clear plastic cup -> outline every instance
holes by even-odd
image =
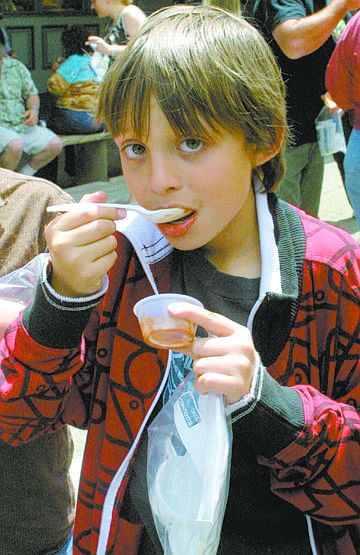
[[[150,296],[138,301],[134,307],[134,312],[138,319],[144,340],[148,345],[158,348],[174,349],[188,346],[194,339],[197,325],[189,320],[185,319],[171,317],[168,312],[168,305],[175,302],[185,302],[197,305],[203,307],[202,303],[196,299],[187,295],[175,294],[158,294]]]

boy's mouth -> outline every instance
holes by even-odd
[[[158,224],[158,227],[163,234],[164,235],[170,238],[176,238],[186,234],[194,224],[197,216],[197,212],[192,210],[182,217],[172,221],[165,223]]]
[[[192,210],[191,212],[189,209],[185,215],[177,219],[166,222],[166,224],[177,225],[185,221],[196,212]]]

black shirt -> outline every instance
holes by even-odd
[[[325,75],[327,66],[335,46],[335,42],[332,36],[319,48],[315,52],[298,59],[290,59],[282,51],[271,34],[279,24],[289,19],[300,19],[317,12],[326,6],[326,0],[245,0],[242,4],[242,14],[259,29],[271,47],[278,61],[286,87],[287,94],[286,99],[288,110],[288,120],[293,136],[295,146],[317,141],[315,120],[324,104],[320,96],[326,92],[325,81]]]

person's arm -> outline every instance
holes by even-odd
[[[91,388],[91,371],[87,366],[87,355],[92,361],[94,354],[84,347],[82,336],[86,327],[92,338],[92,330],[98,326],[98,313],[96,306],[100,299],[82,299],[77,302],[62,300],[53,295],[40,279],[32,302],[17,319],[7,327],[0,349],[0,439],[14,446],[20,445],[33,440],[40,435],[56,431],[68,423],[81,428],[86,427],[89,407],[79,392],[78,382],[82,382],[81,389],[85,396],[84,381]],[[84,380],[82,370],[87,378]],[[39,337],[45,341],[39,342]]]
[[[31,126],[35,126],[38,121],[38,117],[40,106],[40,100],[39,96],[34,94],[29,96],[26,100],[26,110],[24,113],[25,125]]]
[[[122,53],[125,49],[126,49],[127,45],[120,45],[114,44],[112,45],[108,45],[109,47],[108,51],[110,56],[115,57]]]
[[[146,15],[141,9],[136,6],[131,4],[124,9],[123,14],[123,24],[127,34],[130,38],[133,36],[146,19]],[[110,56],[115,57],[123,52],[127,45],[112,44],[108,44],[105,40],[100,37],[94,36],[89,36],[86,43],[95,46],[98,52]]]
[[[311,327],[319,331],[310,337],[302,344],[303,334],[293,338],[293,352],[281,362],[297,370],[318,384],[316,388],[307,384],[289,387],[282,386],[267,375],[264,380],[261,399],[251,412],[239,419],[233,427],[233,433],[245,437],[258,455],[259,463],[269,468],[271,475],[271,489],[277,495],[324,524],[340,525],[358,522],[360,507],[360,459],[359,444],[360,422],[359,408],[360,404],[360,344],[352,339],[357,333],[360,320],[360,311],[358,287],[359,279],[358,263],[355,259],[347,277],[334,272],[329,276],[329,269],[323,266],[317,274],[314,291],[327,289],[323,286],[328,280],[330,288],[321,307],[330,307],[327,314],[320,308],[314,311]],[[297,411],[294,399],[287,397],[290,390],[298,394],[303,408],[303,425],[296,438],[287,444],[290,432],[296,433],[295,423]],[[280,373],[286,383],[286,372],[275,363],[275,371]],[[309,275],[303,277],[308,281],[315,277],[309,268]],[[306,346],[307,341],[311,344],[311,355]],[[304,301],[305,308],[311,304]]]
[[[348,12],[360,8],[360,0],[334,0],[321,10],[311,15],[297,19],[293,18],[284,21],[274,28],[272,34],[276,42],[285,55],[291,59],[297,59],[312,53],[322,46],[331,35],[337,24],[345,15]]]
[[[127,33],[131,38],[135,34],[139,27],[143,24],[146,19],[146,15],[141,9],[131,3],[130,5],[125,8],[123,14],[123,23]]]
[[[89,356],[89,345],[95,345],[94,338],[98,326],[99,306],[108,286],[107,271],[116,257],[113,251],[117,245],[116,240],[110,238],[110,250],[114,254],[109,253],[105,239],[108,235],[109,222],[118,219],[119,212],[112,208],[101,208],[99,215],[109,216],[109,220],[97,218],[99,208],[94,207],[92,212],[87,209],[76,211],[70,219],[65,215],[54,218],[47,227],[45,233],[49,246],[51,262],[43,268],[32,300],[20,317],[8,327],[0,348],[0,438],[14,446],[32,440],[38,435],[55,431],[67,422],[82,427],[86,421],[88,406],[81,402],[77,383],[82,381],[82,370],[89,375],[90,371],[87,367],[86,356],[93,360],[93,353]],[[84,200],[106,200],[106,194],[98,192],[91,195],[85,195]],[[110,232],[114,233],[115,225],[110,224]],[[91,381],[87,376],[86,382],[91,389]],[[85,350],[85,333],[89,339]],[[70,272],[71,259],[74,264]],[[77,265],[73,256],[79,260]]]

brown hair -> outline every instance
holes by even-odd
[[[140,138],[148,134],[150,96],[154,95],[169,123],[175,132],[186,135],[210,136],[203,122],[209,126],[213,134],[220,134],[222,128],[233,133],[242,132],[249,147],[264,151],[274,149],[287,129],[286,122],[285,88],[278,66],[270,48],[257,30],[243,18],[216,8],[199,6],[195,7],[182,5],[163,9],[150,16],[129,43],[123,54],[117,58],[107,73],[101,88],[99,99],[98,120],[104,120],[114,136],[122,135],[129,127]],[[284,173],[283,157],[281,152],[257,170],[267,190],[279,183]]]

